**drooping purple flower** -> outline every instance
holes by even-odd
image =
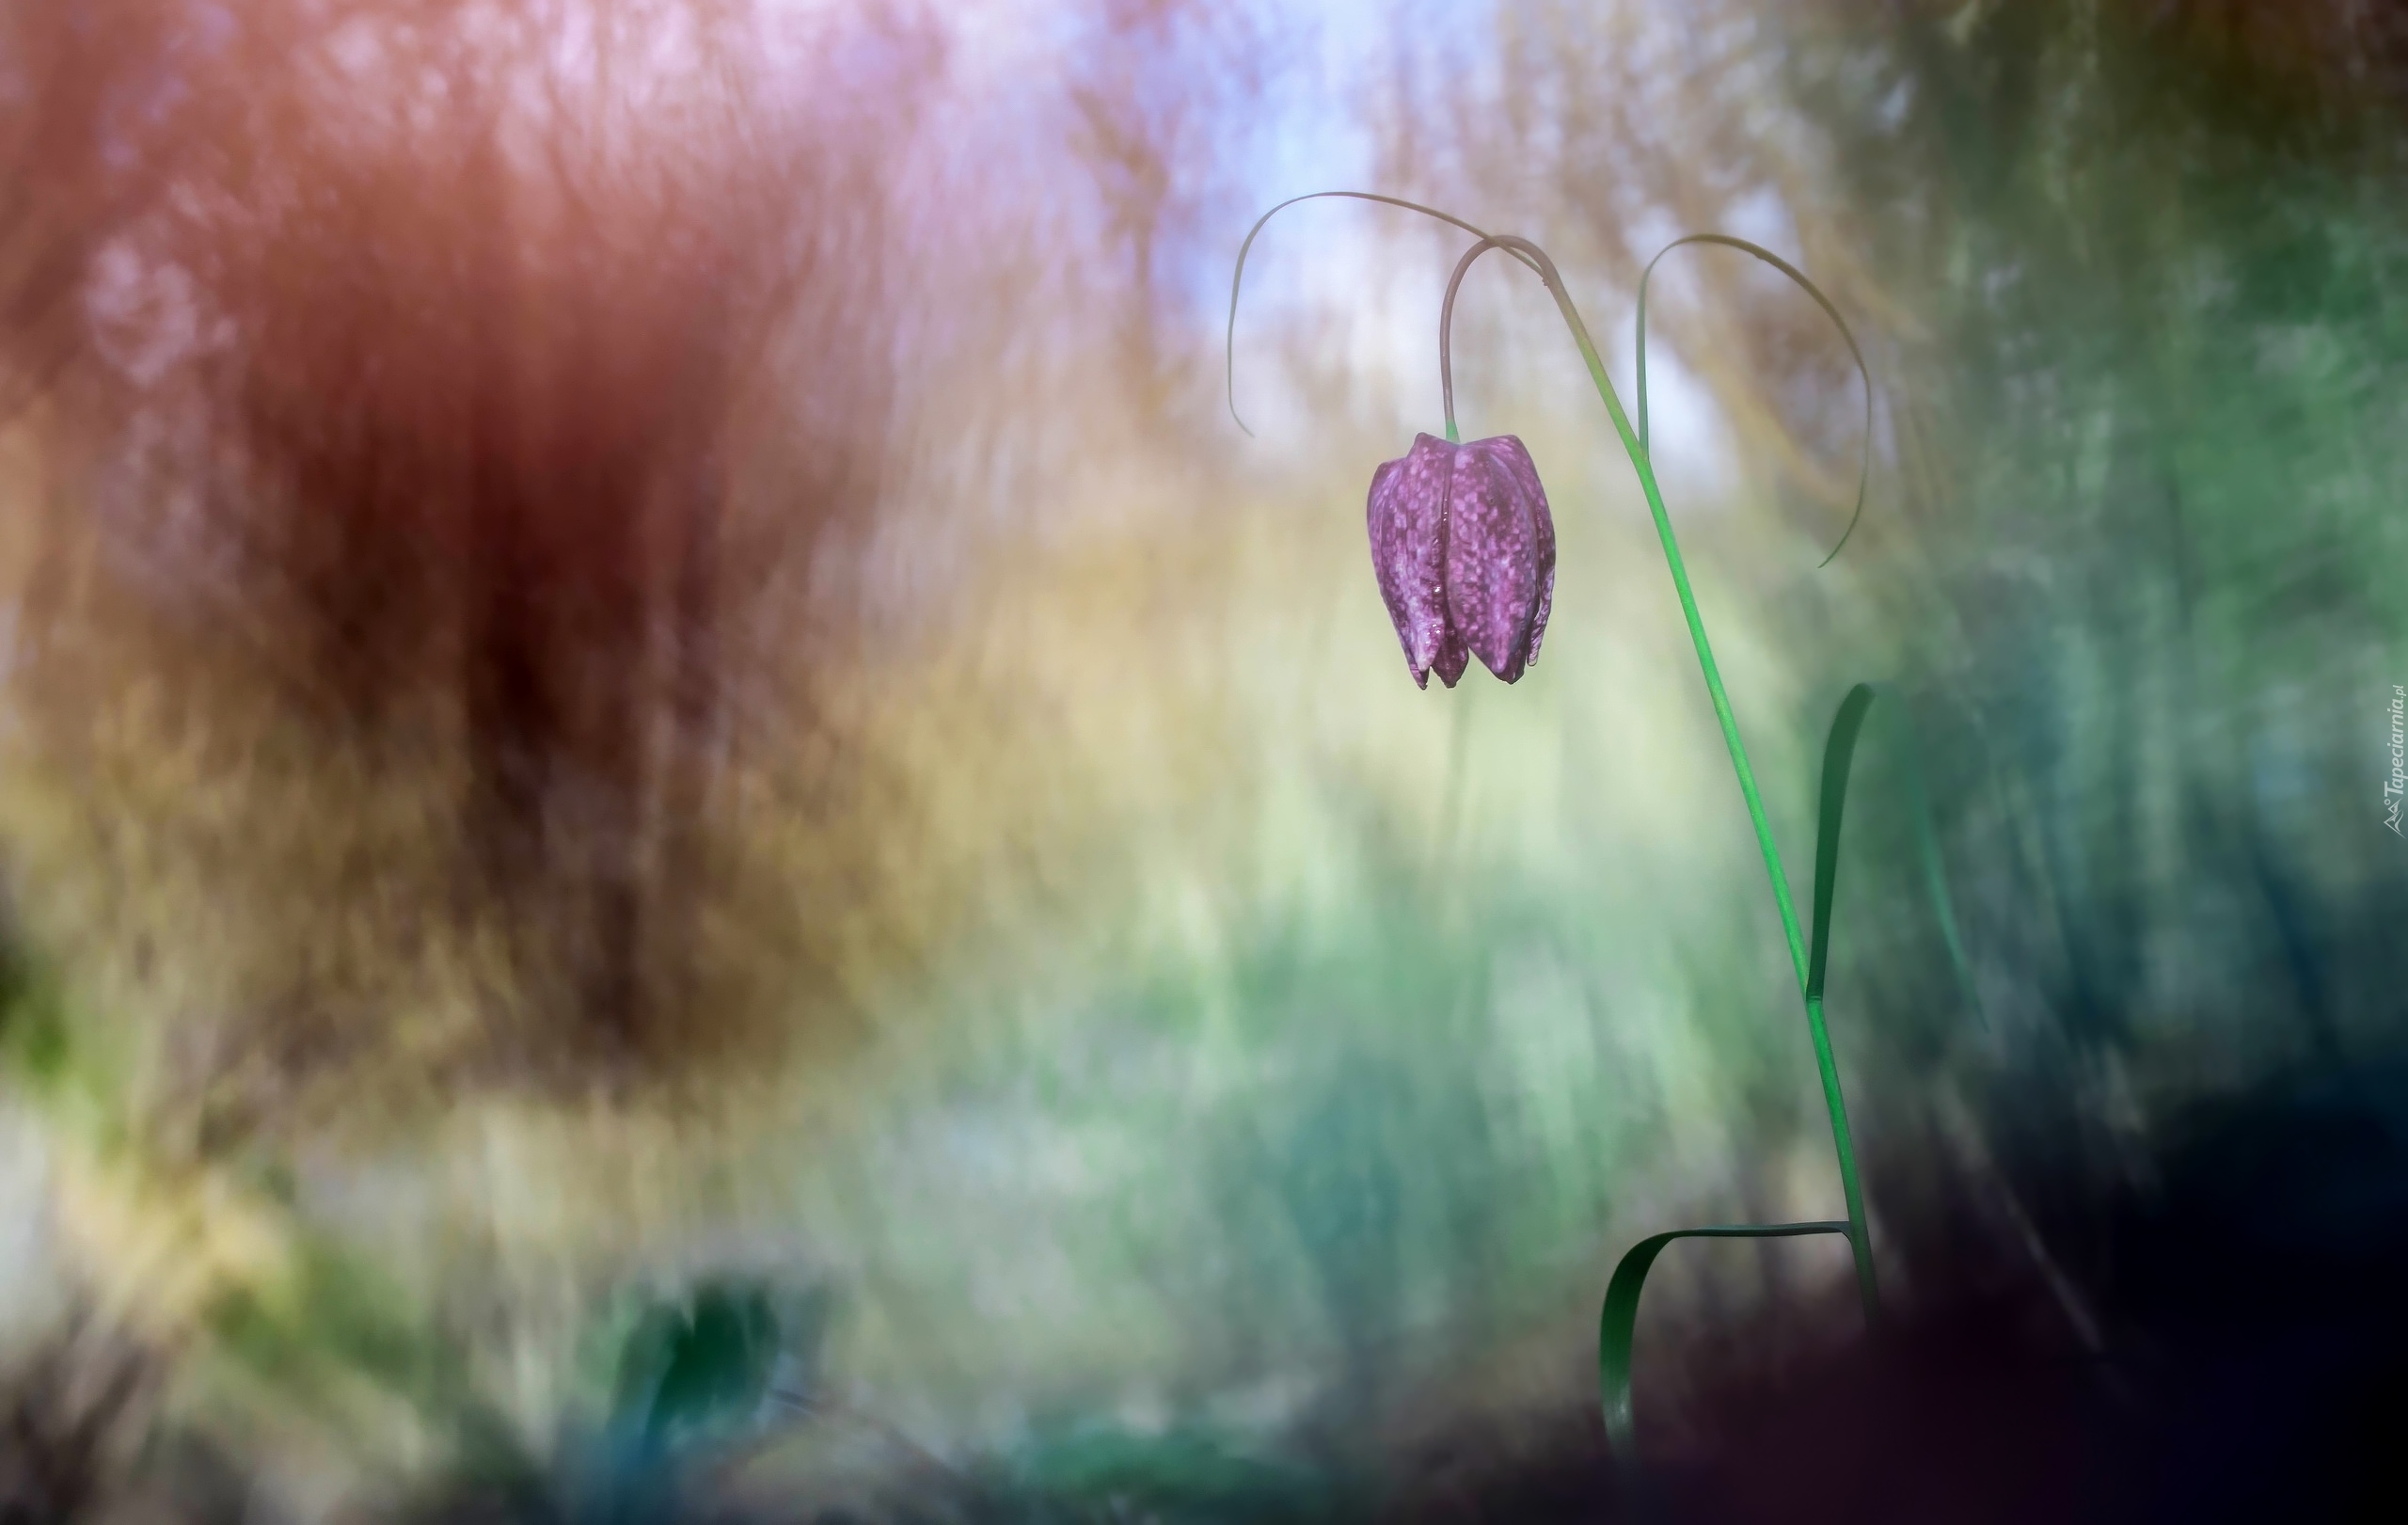
[[[1434,670],[1450,689],[1474,655],[1498,678],[1511,684],[1536,659],[1551,605],[1556,553],[1551,518],[1542,485],[1527,450],[1514,436],[1497,437],[1458,445],[1420,433],[1407,456],[1384,463],[1376,469],[1367,506],[1370,543],[1379,587],[1418,687]]]

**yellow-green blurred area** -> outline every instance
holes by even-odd
[[[0,11],[0,863],[8,886],[0,1322],[18,1427],[0,1447],[0,1518],[1023,1518],[1491,1517],[1472,1501],[1520,1469],[1598,1467],[1594,1319],[1615,1257],[1665,1228],[1839,1215],[1839,1181],[1781,924],[1638,482],[1540,281],[1500,256],[1466,280],[1451,345],[1464,437],[1518,434],[1543,473],[1561,556],[1542,660],[1520,682],[1416,690],[1367,564],[1370,473],[1439,428],[1437,305],[1465,234],[1390,207],[1319,199],[1279,213],[1252,246],[1224,381],[1231,264],[1255,216],[1305,191],[1380,191],[1537,240],[1560,263],[1628,406],[1639,273],[1673,236],[1722,230],[1793,260],[1848,318],[1874,373],[1871,495],[1845,548],[1863,420],[1846,346],[1805,294],[1728,248],[1682,249],[1649,287],[1653,451],[1798,902],[1809,904],[1823,729],[1852,683],[1893,684],[1860,753],[1839,876],[1828,1009],[1893,1304],[1994,1295],[2071,1359],[2164,1348],[2114,1204],[2174,1178],[2201,1111],[2300,1085],[2379,1096],[2408,986],[2395,697],[2408,682],[2408,21],[2391,5],[2108,0],[1354,0],[1317,8],[1221,0],[116,0]],[[1681,1247],[1650,1283],[1637,1366],[1646,1436],[1669,1456],[1710,1451],[1712,1394],[1861,1339],[1838,1241]],[[2380,1159],[2333,1194],[2207,1195],[2186,1227],[2282,1206],[2347,1279],[2395,1244]],[[1911,746],[1964,951],[1953,961],[1916,834]]]

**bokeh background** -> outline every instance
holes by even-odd
[[[1793,259],[1849,317],[1875,374],[1872,496],[1843,554],[1863,421],[1846,349],[1811,301],[1728,249],[1676,253],[1650,288],[1652,413],[1666,493],[1802,904],[1823,729],[1851,683],[1884,681],[1847,820],[1829,1009],[1908,1376],[1873,1376],[1839,1242],[1682,1247],[1656,1272],[1639,1329],[1641,1438],[1703,1510],[1900,1509],[1935,1454],[1962,1460],[1923,1517],[2131,1517],[2302,1497],[2396,1390],[2408,849],[2385,821],[2408,653],[2407,15],[2352,0],[101,0],[0,11],[0,863],[7,883],[0,1313],[14,1416],[0,1459],[9,1519],[632,1518],[636,1503],[721,1519],[1600,1517],[1616,1507],[1595,1402],[1595,1309],[1615,1257],[1661,1228],[1838,1214],[1838,1180],[1780,925],[1637,485],[1543,289],[1503,259],[1468,281],[1453,346],[1465,436],[1519,434],[1546,481],[1562,558],[1544,660],[1518,684],[1415,690],[1365,563],[1370,473],[1438,422],[1436,310],[1463,234],[1395,209],[1322,199],[1281,212],[1254,245],[1224,374],[1232,261],[1252,219],[1286,196],[1343,187],[1417,198],[1553,252],[1628,403],[1637,276],[1680,232],[1734,232]],[[728,1336],[726,1445],[619,1457],[636,1352],[658,1310]],[[1965,957],[1952,960],[1917,850],[1905,748],[1916,747]]]

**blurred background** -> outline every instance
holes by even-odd
[[[1224,376],[1232,262],[1264,209],[1326,188],[1413,197],[1553,253],[1628,405],[1639,271],[1681,232],[1742,235],[1798,263],[1848,318],[1874,373],[1871,496],[1843,554],[1864,421],[1846,346],[1802,293],[1730,249],[1683,249],[1650,286],[1653,453],[1801,906],[1824,730],[1853,682],[1882,681],[1846,826],[1829,1002],[1892,1320],[1869,1342],[1838,1240],[1678,1246],[1656,1272],[1638,1328],[1639,1435],[1683,1518],[2320,1517],[2370,1481],[2407,1347],[2390,1289],[2408,1258],[2408,849],[2399,836],[2400,685],[2408,685],[2408,11],[2370,0],[22,0],[0,8],[0,1519],[1602,1519],[1621,1508],[1596,1404],[1595,1313],[1615,1258],[1660,1229],[1839,1215],[1839,1181],[1781,928],[1638,485],[1543,287],[1501,258],[1465,282],[1452,348],[1464,436],[1519,435],[1546,482],[1561,558],[1544,660],[1519,683],[1416,691],[1366,562],[1370,472],[1439,424],[1436,312],[1464,233],[1356,200],[1290,207],[1253,244]],[[1958,929],[1954,954],[1918,844],[1911,751]]]

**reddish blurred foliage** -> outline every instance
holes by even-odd
[[[800,681],[843,635],[845,615],[808,569],[874,510],[895,371],[880,326],[881,158],[939,56],[925,32],[860,11],[801,17],[710,0],[475,3],[464,0],[106,0],[0,13],[0,379],[10,426],[40,440],[45,500],[24,615],[33,713],[66,726],[99,700],[59,633],[79,619],[68,568],[86,552],[180,657],[256,684],[313,734],[390,749],[451,750],[461,772],[461,903],[500,908],[588,1038],[636,1056],[698,1037],[678,1020],[708,791],[742,684]]]

